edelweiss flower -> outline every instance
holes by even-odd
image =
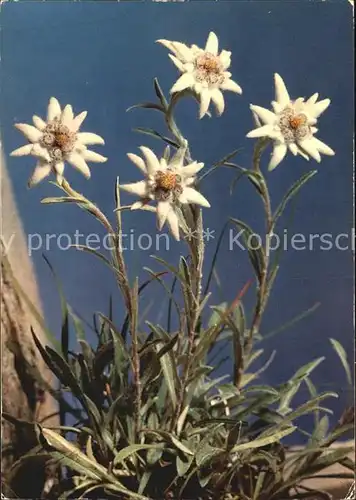
[[[169,56],[173,62],[182,73],[182,75],[171,89],[171,93],[178,92],[191,88],[200,98],[200,119],[208,112],[210,100],[212,100],[219,116],[223,113],[225,105],[223,94],[220,90],[229,90],[241,94],[242,90],[240,86],[231,79],[231,73],[225,70],[229,68],[231,61],[231,51],[222,50],[218,56],[218,37],[212,32],[210,32],[205,48],[204,50],[194,45],[190,47],[180,42],[169,41],[161,39],[157,41],[169,49],[175,55],[169,54]]]
[[[309,161],[309,155],[319,163],[321,160],[320,153],[327,155],[335,155],[334,151],[328,146],[314,136],[318,130],[315,126],[317,122],[318,117],[326,110],[330,103],[330,99],[325,99],[317,102],[318,97],[317,93],[313,95],[306,101],[302,97],[292,101],[283,80],[278,74],[275,74],[275,88],[276,100],[271,102],[274,112],[259,106],[251,105],[250,108],[262,121],[264,125],[257,128],[251,131],[246,136],[250,138],[263,137],[269,137],[275,141],[274,147],[268,169],[273,170],[282,161],[286,154],[288,149],[295,155],[300,154]]]
[[[62,182],[65,160],[82,173],[86,178],[90,178],[90,171],[86,161],[99,162],[104,162],[108,159],[95,152],[88,150],[86,145],[93,144],[104,144],[104,140],[99,136],[93,133],[84,132],[80,133],[79,129],[87,114],[86,110],[74,117],[72,106],[66,105],[62,111],[58,100],[52,96],[49,102],[47,114],[47,122],[35,115],[33,119],[34,126],[21,123],[15,125],[31,143],[12,151],[11,156],[33,155],[39,159],[34,171],[29,181],[29,187],[37,184],[53,171],[56,175],[58,184]]]
[[[140,148],[144,156],[145,161],[140,157],[131,153],[128,154],[129,159],[142,171],[145,176],[145,180],[120,186],[123,190],[139,196],[141,200],[133,204],[131,209],[139,209],[143,207],[151,200],[157,201],[157,219],[159,231],[161,230],[166,220],[174,237],[179,241],[179,220],[175,208],[180,204],[194,203],[206,207],[210,207],[209,203],[202,194],[190,186],[195,182],[195,175],[203,168],[204,164],[195,162],[185,166],[183,165],[186,148],[179,149],[173,157],[168,161],[164,158],[158,159],[154,153],[147,147],[141,146]]]

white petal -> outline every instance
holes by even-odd
[[[122,189],[127,192],[134,194],[142,198],[145,198],[147,193],[147,185],[146,181],[139,181],[139,182],[127,184],[120,185],[120,189]]]
[[[315,141],[314,143],[314,138],[310,138],[312,139],[307,139],[303,141],[299,141],[298,145],[309,155],[318,162],[321,162],[321,158],[317,147],[317,143]]]
[[[289,149],[294,156],[297,156],[299,151],[298,150],[298,145],[297,147],[296,143],[289,143],[288,146]]]
[[[181,170],[185,157],[188,145],[188,142],[185,138],[182,142],[182,144],[176,151],[172,157],[169,161],[169,166],[176,169]]]
[[[179,92],[186,89],[186,88],[191,87],[194,85],[195,81],[194,76],[190,73],[184,73],[177,81],[173,86],[170,91],[171,93],[178,92]]]
[[[68,127],[71,125],[74,118],[73,110],[71,105],[67,104],[69,105],[66,105],[63,111],[61,116],[61,120],[62,124]]]
[[[37,184],[45,178],[51,173],[51,165],[47,163],[42,162],[38,162],[33,173],[28,182],[28,187],[32,187]]]
[[[317,148],[320,153],[330,156],[334,156],[335,154],[335,152],[328,146],[326,144],[315,137],[312,138],[314,139],[312,139]]]
[[[231,52],[229,51],[224,50],[220,53],[219,57],[224,70],[225,70],[230,66],[231,62]]]
[[[60,118],[61,112],[61,108],[59,103],[57,99],[53,97],[51,97],[49,103],[47,113],[47,121],[49,122],[55,119],[56,118]]]
[[[87,115],[87,111],[83,111],[75,117],[70,125],[70,129],[74,132],[77,132],[85,119]]]
[[[186,166],[181,169],[181,173],[184,177],[186,179],[196,175],[204,166],[204,163],[200,163],[194,162]]]
[[[210,53],[216,56],[218,53],[218,39],[215,33],[211,32],[210,32],[206,43],[205,50],[205,51]]]
[[[148,199],[144,199],[134,202],[131,206],[131,210],[136,210],[141,209],[146,206],[146,204],[150,201],[149,197]],[[152,206],[151,208],[153,208]]]
[[[173,52],[179,58],[184,62],[188,62],[192,61],[193,56],[192,52],[187,45],[184,44],[180,42],[174,42],[162,39],[156,41],[160,43],[166,47]]]
[[[207,113],[210,103],[211,95],[210,91],[204,89],[201,93],[200,98],[200,109],[199,118],[201,119]]]
[[[16,149],[10,153],[10,156],[23,156],[31,154],[31,152],[33,148],[33,144],[27,144],[25,145],[20,147]]]
[[[264,125],[249,132],[246,137],[250,138],[267,137],[275,138],[276,137],[276,133],[274,130],[273,126],[269,125]]]
[[[190,177],[186,178],[184,182],[185,186],[189,186],[195,182],[196,181],[196,177],[194,176],[195,177]]]
[[[145,157],[146,162],[147,172],[149,175],[153,175],[156,171],[160,169],[160,164],[158,159],[151,149],[147,148],[149,147],[141,146],[140,149],[144,155]]]
[[[56,175],[56,179],[58,183],[58,184],[62,184],[63,179],[64,167],[64,162],[62,161],[60,161],[54,164],[54,168]]]
[[[303,112],[305,109],[305,105],[304,98],[302,97],[300,97],[296,99],[293,104],[294,111],[298,113],[301,112]]]
[[[167,222],[169,226],[171,232],[175,239],[178,241],[180,240],[179,228],[179,224],[178,217],[174,211],[175,210],[170,210],[168,213],[167,218]]]
[[[82,152],[82,155],[85,160],[90,162],[103,163],[107,161],[107,158],[96,152],[89,150],[88,151],[87,149]]]
[[[274,77],[275,83],[275,100],[282,106],[286,106],[290,101],[290,97],[284,82],[283,80],[279,74],[275,73]]]
[[[287,152],[287,146],[284,144],[280,143],[276,143],[274,146],[270,161],[268,166],[268,170],[271,171],[277,167],[284,158]]]
[[[265,108],[255,105],[250,105],[250,109],[257,114],[260,119],[266,124],[271,124],[275,122],[276,120],[276,115],[271,111]]]
[[[193,59],[193,54],[191,50],[187,45],[180,42],[173,42],[174,49],[177,55],[182,61],[187,62],[191,62]]]
[[[242,89],[237,83],[230,79],[226,79],[220,86],[220,88],[223,90],[231,91],[240,94],[242,94]]]
[[[316,93],[312,95],[306,102],[307,105],[311,105],[315,104],[319,96],[319,95],[320,94]]]
[[[22,132],[25,137],[31,142],[34,143],[39,141],[42,137],[43,133],[35,127],[31,125],[20,123],[16,124],[15,125],[15,126],[18,130]]]
[[[272,101],[271,103],[274,113],[277,114],[281,113],[285,107],[285,106],[275,101]]]
[[[300,155],[305,159],[306,159],[308,162],[310,158],[309,157],[302,149],[298,147],[298,146],[297,144],[298,154]]]
[[[158,202],[157,207],[157,215],[158,229],[161,230],[163,226],[166,221],[168,214],[171,209],[171,205],[170,202],[166,201],[161,201],[163,202]]]
[[[104,145],[105,143],[104,139],[98,135],[93,133],[86,132],[82,132],[77,134],[77,139],[83,144],[88,145],[95,144],[99,144]]]
[[[321,101],[320,101],[309,107],[310,112],[313,116],[314,118],[318,118],[327,108],[330,104],[330,99],[325,99]]]
[[[145,163],[143,159],[137,155],[132,153],[127,153],[128,158],[145,174],[147,174],[147,171]]]
[[[159,159],[160,163],[160,166],[162,170],[164,170],[168,167],[167,160],[163,157]],[[167,145],[164,153],[165,155],[168,147],[167,159],[169,160],[169,145]]]
[[[38,143],[37,143],[33,145],[31,153],[32,155],[43,159],[47,161],[48,162],[50,162],[50,156],[48,150],[42,146]]]
[[[212,90],[211,94],[211,98],[216,108],[217,112],[219,116],[223,113],[225,107],[225,103],[224,98],[222,92],[218,89],[217,88]]]
[[[168,54],[168,55],[178,69],[179,71],[184,72],[185,70],[185,66],[183,62],[178,59],[178,58],[171,54]]]
[[[210,204],[206,198],[200,193],[193,188],[191,187],[185,187],[183,191],[183,192],[179,198],[179,201],[184,204],[188,203],[192,203],[200,205],[204,207],[210,207]]]
[[[88,180],[91,176],[90,170],[83,156],[75,152],[73,152],[68,156],[67,160],[71,165],[79,171],[80,171]]]
[[[203,88],[201,83],[199,82],[195,82],[194,87],[194,91],[199,95],[201,93]]]
[[[43,131],[47,125],[45,121],[43,119],[36,115],[35,114],[32,118],[34,124],[37,129]]]

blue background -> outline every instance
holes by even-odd
[[[153,3],[34,3],[8,4],[2,9],[1,114],[2,135],[8,166],[26,233],[46,234],[103,233],[97,222],[73,205],[42,206],[40,199],[60,192],[46,182],[29,191],[25,186],[34,166],[34,158],[9,158],[8,153],[26,142],[13,126],[15,122],[30,123],[33,113],[45,117],[48,100],[53,95],[63,104],[72,103],[75,113],[89,110],[82,130],[96,132],[106,139],[106,146],[93,146],[95,150],[109,158],[106,164],[91,164],[92,179],[88,181],[68,165],[65,173],[73,187],[95,202],[114,221],[114,181],[119,174],[121,182],[140,180],[140,173],[125,156],[127,152],[139,153],[138,146],[146,145],[161,154],[163,144],[153,138],[132,132],[133,127],[146,126],[166,133],[161,115],[149,110],[124,111],[132,104],[154,99],[153,78],[157,76],[166,95],[178,75],[165,48],[153,42],[160,38],[204,45],[210,30],[218,35],[221,47],[232,51],[231,77],[243,88],[243,96],[225,92],[226,110],[221,118],[197,120],[197,104],[190,99],[178,105],[177,122],[190,142],[193,157],[209,166],[236,148],[243,148],[235,160],[242,166],[250,166],[254,141],[244,137],[253,126],[249,103],[268,107],[274,96],[273,74],[277,72],[283,77],[292,97],[309,96],[316,92],[333,102],[319,120],[319,137],[336,151],[336,157],[323,157],[321,165],[289,156],[268,178],[274,208],[292,183],[309,170],[317,168],[319,173],[302,189],[293,212],[289,211],[279,224],[280,231],[288,226],[289,234],[349,233],[349,250],[321,251],[317,244],[314,250],[288,250],[283,253],[281,267],[262,326],[262,335],[267,334],[318,302],[320,306],[314,313],[289,329],[265,342],[264,362],[274,349],[279,349],[273,364],[264,375],[264,383],[276,384],[286,380],[302,365],[320,356],[327,358],[311,376],[318,388],[340,391],[340,400],[329,400],[337,418],[350,398],[343,369],[329,342],[329,337],[339,339],[353,361],[352,285],[353,277],[351,244],[352,212],[352,163],[353,97],[352,8],[347,2],[236,2],[167,4]],[[94,311],[108,312],[109,295],[113,292],[115,321],[121,323],[123,316],[121,301],[110,272],[92,256],[71,250],[60,251],[53,240],[50,249],[45,252],[61,280],[69,303],[89,322]],[[213,207],[204,210],[205,225],[217,233],[230,215],[245,220],[257,231],[263,230],[262,205],[247,180],[240,181],[231,197],[228,188],[236,173],[223,169],[205,181],[201,188]],[[218,271],[222,289],[215,284],[212,304],[232,300],[253,275],[246,253],[236,247],[232,252],[226,236],[218,260]],[[61,320],[58,294],[51,274],[41,255],[42,249],[33,253],[46,319],[52,331],[59,332]],[[169,252],[135,249],[124,253],[132,276],[146,277],[144,266],[162,270],[149,256],[155,252],[174,263],[185,250],[184,243],[171,242]],[[141,312],[149,308],[148,319],[166,324],[166,314],[159,285],[154,285],[141,299]],[[155,235],[155,221],[151,213],[124,213],[124,229]],[[210,264],[217,239],[207,243],[206,266]],[[250,310],[254,297],[252,287],[246,296],[246,310]],[[307,396],[303,389],[294,401],[299,404]],[[228,361],[218,372],[224,373],[232,368]],[[122,203],[130,203],[133,197],[123,194]],[[264,157],[264,169],[268,160],[268,152]]]

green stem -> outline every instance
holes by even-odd
[[[189,229],[194,236],[187,240],[190,254],[190,271],[192,279],[192,294],[193,298],[192,311],[189,311],[188,332],[188,342],[187,353],[183,373],[183,377],[179,399],[176,410],[174,419],[172,421],[172,430],[175,428],[183,407],[186,388],[188,382],[192,355],[194,351],[194,342],[197,326],[199,319],[199,308],[201,300],[202,288],[202,277],[204,254],[203,226],[201,209],[195,206],[183,206],[182,210]],[[175,138],[180,147],[186,148],[185,158],[188,164],[193,161],[186,140],[177,125],[174,118],[174,110],[179,100],[190,94],[190,91],[173,94],[165,115],[167,126]]]
[[[240,385],[246,362],[252,351],[254,338],[259,331],[262,319],[269,297],[270,289],[268,281],[269,277],[268,271],[270,262],[269,251],[262,251],[262,267],[257,292],[257,301],[250,329],[244,345],[244,354],[236,381],[238,387]],[[267,184],[260,168],[260,161],[262,154],[270,140],[263,138],[256,142],[253,157],[253,169],[260,177],[261,196],[263,204],[265,217],[266,243],[269,241],[273,228],[273,216],[270,196]]]

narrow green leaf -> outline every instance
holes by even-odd
[[[66,196],[68,197],[48,197],[41,200],[41,203],[44,204],[65,203],[79,203],[83,204],[83,199],[78,197],[72,197]]]
[[[283,438],[289,435],[295,431],[297,427],[291,426],[272,435],[263,438],[259,438],[249,442],[237,445],[231,449],[231,453],[241,452],[242,451],[251,449],[260,448],[279,441]]]
[[[160,357],[160,362],[165,380],[167,385],[168,390],[172,403],[174,409],[177,404],[177,373],[175,364],[174,360],[174,356],[170,351],[168,353]]]
[[[272,225],[272,231],[275,226],[278,219],[282,214],[288,203],[298,192],[302,186],[314,176],[317,172],[317,170],[313,170],[305,174],[293,184],[284,197],[274,213]]]
[[[152,278],[147,280],[139,286],[138,291],[138,296],[144,291],[146,287],[154,281],[156,280],[160,282],[159,278],[168,273],[165,271],[155,273],[147,268],[143,269],[146,270],[152,275]],[[129,316],[127,313],[121,330],[123,339],[127,338],[126,337],[126,333],[129,325]]]
[[[329,427],[329,418],[325,415],[324,415],[317,424],[312,434],[309,444],[312,447],[317,446],[323,442],[327,434]]]
[[[222,243],[223,237],[228,226],[229,222],[229,221],[224,224],[224,225],[219,235],[214,253],[211,264],[203,294],[205,295],[207,294],[210,287],[211,282],[216,265],[216,263],[219,251]]]
[[[159,82],[157,78],[154,78],[154,88],[156,95],[160,101],[164,109],[167,109],[168,107],[168,103],[160,86]]]
[[[63,290],[61,282],[56,274],[54,269],[48,258],[42,253],[42,256],[49,268],[54,278],[60,299],[61,308],[62,316],[61,341],[62,353],[66,361],[68,361],[69,335],[69,317],[67,303]]]
[[[163,112],[165,111],[163,107],[164,106],[159,105],[156,103],[147,102],[143,102],[129,107],[129,108],[126,109],[126,112],[128,112],[134,109],[140,108],[147,109],[152,109],[157,110]]]
[[[177,438],[171,433],[166,431],[160,430],[152,430],[148,429],[143,432],[150,434],[154,434],[159,436],[163,438],[167,442],[171,444],[178,450],[182,452],[187,455],[194,456],[194,454],[192,450],[185,445]]]
[[[350,368],[349,364],[347,360],[347,355],[345,350],[341,344],[336,339],[330,338],[330,343],[331,341],[332,346],[339,357],[345,371],[347,379],[348,384],[352,387],[352,377]]]
[[[261,281],[263,265],[265,258],[264,251],[262,243],[255,233],[247,224],[240,220],[233,218],[229,219],[243,232],[243,239],[245,243],[249,256],[250,260],[255,272],[258,282]]]
[[[215,326],[220,323],[221,323],[221,314],[219,314],[219,311],[224,314],[228,309],[228,302],[224,302],[216,306],[210,306],[213,312],[212,313],[208,322],[208,328],[214,327]]]
[[[99,252],[85,245],[76,245],[74,244],[69,246],[69,248],[74,248],[78,250],[78,251],[82,251],[90,253],[96,256],[112,269],[114,269],[114,267],[112,263],[111,263],[109,259]]]
[[[213,166],[217,166],[225,164],[225,163],[230,161],[234,156],[244,148],[237,148],[230,153],[225,156],[220,160],[217,162],[213,164]]]
[[[85,341],[85,332],[83,324],[80,318],[76,315],[71,307],[67,304],[67,307],[69,315],[73,322],[76,334],[77,340],[80,341]]]
[[[164,444],[162,443],[156,443],[154,444],[134,444],[122,449],[115,455],[114,460],[114,466],[116,466],[121,463],[122,463],[129,457],[143,450],[159,450],[164,449]]]
[[[258,476],[254,490],[253,495],[253,499],[251,500],[258,500],[260,494],[262,490],[263,485],[266,474],[266,472],[265,471],[261,471]]]
[[[134,132],[138,132],[143,134],[152,136],[153,137],[158,138],[162,140],[168,144],[176,148],[177,149],[179,148],[179,144],[174,141],[168,137],[167,137],[152,129],[145,128],[141,127],[137,127],[133,129]]]
[[[183,460],[182,455],[177,455],[176,460],[176,464],[177,472],[179,477],[184,477],[190,468],[193,462],[194,458],[194,456],[184,456]]]
[[[292,399],[299,389],[301,384],[319,364],[325,360],[325,357],[320,357],[318,359],[308,363],[297,370],[297,371],[289,381],[281,387],[281,397],[280,404],[278,410],[279,412],[284,414],[289,412],[289,404],[291,403]]]
[[[325,399],[331,397],[339,398],[337,393],[331,392],[324,392],[300,406],[295,410],[291,412],[284,416],[283,422],[286,423],[291,422],[297,418],[308,413],[312,413],[315,409],[319,407],[319,403]]]
[[[234,189],[236,185],[239,180],[245,177],[247,177],[250,182],[260,195],[263,193],[263,187],[264,182],[263,178],[260,173],[251,171],[252,170],[246,169],[241,169],[241,172],[235,177],[231,183],[230,188],[230,195],[232,194]],[[225,164],[226,167],[230,164]]]
[[[318,302],[311,307],[305,311],[295,317],[275,330],[264,335],[260,342],[263,342],[268,339],[280,333],[293,326],[301,320],[305,318],[314,312],[321,304],[322,303]]]

